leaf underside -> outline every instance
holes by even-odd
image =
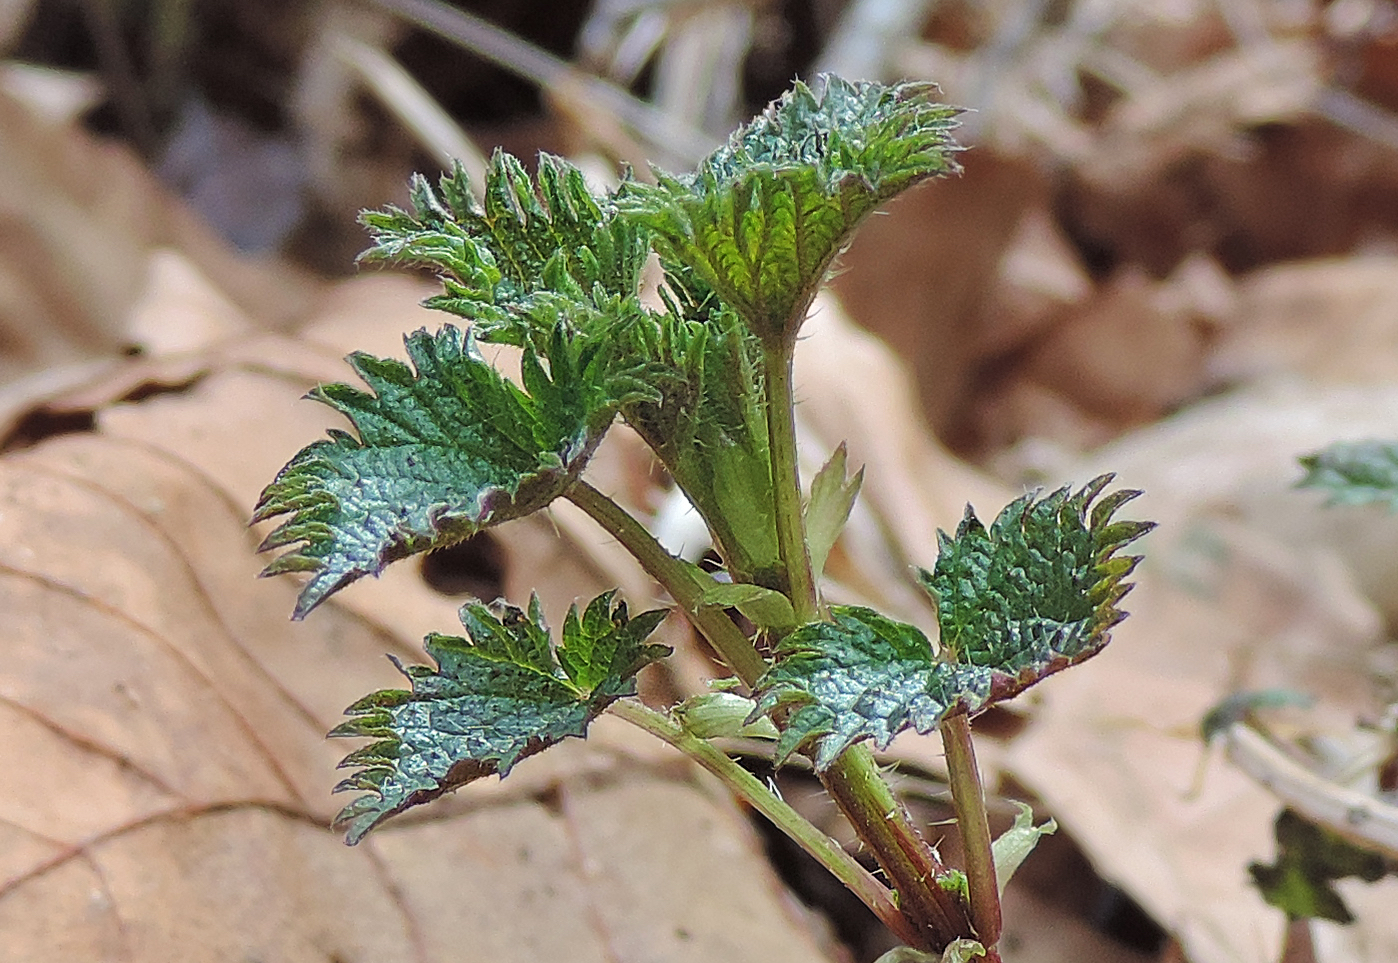
[[[849,82],[830,76],[817,93],[800,82],[702,162],[694,176],[673,177],[657,171],[658,185],[628,183],[618,199],[624,211],[654,232],[662,259],[692,268],[765,341],[781,340],[797,324],[832,262],[861,220],[885,201],[921,181],[957,171],[951,134],[960,110],[933,102],[935,84],[907,83],[890,87],[868,82]]]
[[[356,353],[348,360],[373,393],[345,385],[322,385],[309,395],[349,417],[358,437],[340,430],[300,451],[261,495],[253,520],[290,516],[264,540],[261,550],[292,546],[265,568],[264,575],[296,570],[310,573],[293,615],[301,618],[332,593],[366,574],[378,574],[391,561],[458,541],[489,525],[531,513],[547,504],[576,479],[613,417],[617,393],[627,390],[598,377],[587,353],[557,329],[549,344],[548,372],[531,345],[523,357],[523,390],[508,381],[478,355],[470,335],[448,325],[434,335],[421,330],[404,338],[412,365]]]
[[[1101,476],[1074,494],[1066,487],[1040,499],[1028,494],[1005,507],[988,530],[969,507],[954,538],[939,532],[939,558],[932,572],[921,571],[921,581],[936,600],[941,641],[938,651],[920,630],[863,607],[831,607],[832,621],[809,623],[796,629],[778,646],[777,664],[758,681],[759,713],[787,707],[787,726],[776,749],[780,761],[813,744],[817,769],[827,768],[849,745],[867,738],[883,749],[905,728],[927,734],[952,712],[975,712],[1012,697],[1052,673],[1089,658],[1108,642],[1110,629],[1126,615],[1115,606],[1131,586],[1124,581],[1140,558],[1116,553],[1154,527],[1146,522],[1112,521],[1111,515],[1138,492],[1120,489],[1099,499],[1113,476]]]
[[[644,643],[668,613],[657,609],[629,618],[625,605],[610,591],[593,600],[580,615],[574,606],[566,617],[558,647],[552,647],[536,595],[527,611],[501,604],[497,613],[481,604],[466,605],[460,613],[468,638],[432,634],[426,640],[426,650],[437,666],[397,666],[411,682],[411,690],[384,690],[367,696],[345,710],[353,718],[330,732],[332,736],[372,738],[373,742],[347,755],[340,767],[358,769],[334,791],[366,791],[342,810],[335,820],[352,845],[383,820],[489,774],[507,775],[517,762],[570,736],[582,737],[591,721],[616,699],[634,693],[636,672],[670,652],[667,647]]]
[[[1316,454],[1299,459],[1307,473],[1297,486],[1319,489],[1327,494],[1331,504],[1355,505],[1381,503],[1392,509],[1398,509],[1398,443],[1374,441],[1338,443]]]

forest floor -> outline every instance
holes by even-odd
[[[873,961],[892,939],[837,885],[678,758],[603,717],[592,736],[402,818],[351,850],[329,831],[339,748],[322,737],[360,693],[400,681],[383,653],[420,663],[423,634],[451,627],[462,599],[540,595],[555,624],[570,602],[617,585],[642,604],[657,590],[602,533],[561,507],[353,586],[305,623],[288,623],[295,587],[287,577],[258,583],[250,507],[287,457],[337,421],[299,398],[316,382],[347,380],[350,350],[400,356],[402,334],[443,320],[419,306],[431,279],[356,267],[360,210],[406,201],[407,178],[459,158],[476,171],[493,150],[562,153],[603,184],[627,165],[684,170],[798,76],[936,80],[963,115],[963,175],[917,189],[865,225],[818,304],[797,357],[799,431],[808,475],[842,441],[867,475],[861,500],[828,566],[830,598],[867,603],[933,630],[908,576],[972,502],[984,518],[1027,488],[1082,482],[1106,470],[1145,494],[1132,511],[1155,520],[1126,621],[1103,656],[976,720],[995,830],[1010,824],[1017,798],[1059,823],[1005,893],[1009,963],[1384,963],[1398,958],[1398,879],[1335,885],[1354,922],[1289,923],[1255,888],[1248,867],[1274,861],[1277,812],[1364,799],[1392,815],[1398,779],[1398,520],[1380,507],[1333,507],[1297,485],[1300,458],[1339,440],[1398,439],[1398,13],[1378,0],[1060,0],[817,0],[482,0],[447,9],[430,0],[114,4],[0,1],[0,593],[8,627],[0,635],[0,960],[520,961]],[[955,858],[939,741],[908,735],[883,755],[910,805]],[[667,484],[637,440],[614,431],[589,475],[635,509],[663,517]],[[717,668],[682,625],[663,628],[678,655],[643,677],[643,697],[699,692]],[[734,745],[754,769],[836,839],[849,835],[799,766],[772,771],[761,745]],[[1208,710],[1237,693],[1281,689],[1309,697],[1204,744],[1199,729]],[[1259,756],[1248,735],[1263,732],[1286,753]]]

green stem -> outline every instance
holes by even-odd
[[[795,432],[792,361],[793,345],[773,346],[764,344],[763,351],[769,443],[778,541],[787,580],[790,598],[799,624],[817,620],[821,613],[806,540]]]
[[[648,573],[668,592],[698,631],[703,635],[750,689],[767,667],[767,663],[749,640],[720,607],[702,604],[702,599],[708,585],[693,567],[670,554],[640,522],[610,498],[586,482],[578,480],[563,495],[581,508],[630,551]]]
[[[746,801],[828,870],[867,905],[901,939],[914,945],[922,942],[893,901],[889,890],[832,839],[809,822],[750,773],[710,743],[683,730],[661,714],[634,700],[619,700],[610,707],[611,712],[675,747],[720,779],[735,795]]]
[[[940,725],[957,823],[963,843],[970,902],[971,919],[978,939],[988,948],[994,946],[1001,933],[1001,907],[983,790],[974,750],[969,719],[966,713],[959,712],[944,719]]]

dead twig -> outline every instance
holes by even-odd
[[[365,86],[419,141],[445,169],[450,169],[456,160],[465,168],[477,197],[483,195],[488,162],[482,153],[455,121],[417,81],[407,70],[380,48],[356,39],[345,33],[338,33],[331,39],[331,47],[338,59],[354,73]]]
[[[1302,816],[1331,830],[1357,844],[1380,852],[1390,859],[1398,860],[1398,808],[1367,794],[1332,782],[1316,774],[1291,757],[1258,730],[1239,722],[1226,730],[1223,739],[1230,760]]]
[[[679,168],[691,167],[717,144],[715,139],[598,77],[581,72],[562,59],[486,21],[435,0],[368,0],[372,5],[388,11],[417,26],[465,48],[480,57],[533,82],[552,94],[563,88],[583,89],[591,102],[610,113],[649,143],[664,163]]]

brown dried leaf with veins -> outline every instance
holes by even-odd
[[[315,406],[293,402],[314,379],[338,375],[337,350],[310,342],[266,338],[211,349],[201,376],[181,390],[97,410],[97,431],[63,435],[0,459],[0,596],[9,620],[7,658],[0,666],[0,715],[7,727],[3,766],[20,777],[0,781],[0,959],[122,960],[448,961],[464,958],[495,961],[804,960],[827,958],[757,848],[748,824],[729,802],[669,752],[608,719],[599,720],[592,739],[522,763],[508,785],[489,780],[348,850],[329,828],[339,750],[323,738],[357,694],[396,682],[385,653],[420,661],[418,640],[385,631],[408,602],[422,605],[416,621],[446,624],[458,602],[429,590],[411,567],[403,567],[396,597],[352,590],[302,624],[286,621],[295,587],[286,579],[258,580],[247,511],[268,469],[325,420]],[[550,534],[543,518],[505,557],[507,590],[526,577],[537,579],[554,607],[596,589],[599,567]],[[509,571],[527,552],[539,571]],[[354,288],[371,305],[374,280]]]

